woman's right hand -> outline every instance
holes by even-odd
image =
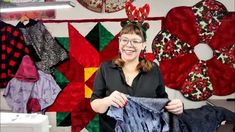
[[[125,94],[122,93],[117,91],[112,92],[108,97],[105,98],[105,99],[108,105],[108,106],[112,106],[111,105],[116,107],[118,108],[122,108],[127,104],[128,100]]]

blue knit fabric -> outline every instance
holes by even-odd
[[[219,107],[207,105],[194,109],[189,109],[185,110],[181,115],[177,116],[170,116],[169,113],[164,111],[164,106],[170,101],[165,98],[158,99],[160,98],[144,98],[127,96],[128,100],[128,104],[123,108],[118,108],[111,106],[107,113],[108,116],[112,117],[117,120],[115,131],[118,132],[215,132],[218,127],[222,121],[226,121],[235,122],[235,113],[224,108],[223,107]]]
[[[108,115],[116,119],[117,121],[115,129],[116,132],[140,132],[138,131],[145,132],[166,132],[170,131],[169,122],[170,118],[169,117],[168,112],[165,112],[164,107],[168,102],[170,100],[166,98],[160,99],[147,98],[135,97],[127,96],[128,100],[128,101],[127,105],[123,108],[117,108],[113,106],[112,105],[107,113],[107,115]]]

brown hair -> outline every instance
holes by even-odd
[[[147,37],[146,35],[146,31],[149,29],[149,25],[148,23],[144,23],[139,26],[140,25],[137,25],[141,23],[131,22],[122,21],[121,23],[122,29],[120,32],[120,35],[125,34],[135,34],[140,36],[145,43]]]
[[[149,27],[150,26],[146,23],[145,23],[141,26],[136,25],[138,24],[132,23],[128,23],[130,24],[123,22],[121,22],[121,26],[123,27],[121,31],[120,32],[120,37],[123,34],[134,34],[138,35],[143,39],[141,40],[146,41],[146,36],[145,32]],[[143,55],[144,57],[140,58],[140,61],[136,68],[138,70],[142,70],[146,72],[147,72],[151,70],[153,66],[151,62],[147,60],[146,60],[145,56]],[[113,63],[119,66],[119,67],[123,67],[125,63],[123,59],[122,61],[120,54],[115,58],[113,59]]]

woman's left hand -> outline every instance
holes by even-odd
[[[164,107],[167,109],[167,111],[172,113],[178,115],[183,113],[183,104],[181,100],[177,99],[174,99],[170,101],[167,105],[167,106]]]

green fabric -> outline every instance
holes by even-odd
[[[59,71],[55,68],[52,68],[52,75],[53,75],[55,80],[59,86],[63,89],[69,82],[69,80]],[[67,37],[55,37],[55,39],[58,43],[59,44],[68,52],[69,50],[69,38]]]
[[[71,113],[69,112],[57,112],[56,115],[56,122],[57,126],[71,126]]]
[[[60,87],[61,88],[63,89],[66,85],[67,87],[67,85],[69,82],[69,80],[59,71],[55,68],[52,68],[52,74],[53,72],[52,76],[53,75],[55,80]]]
[[[69,38],[67,37],[55,37],[55,39],[68,53],[69,49]]]
[[[94,27],[87,35],[85,38],[97,49],[97,51],[101,52],[99,51],[101,51],[105,48],[114,37],[99,21]]]
[[[89,123],[85,128],[90,132],[99,132],[99,115],[97,114]]]

